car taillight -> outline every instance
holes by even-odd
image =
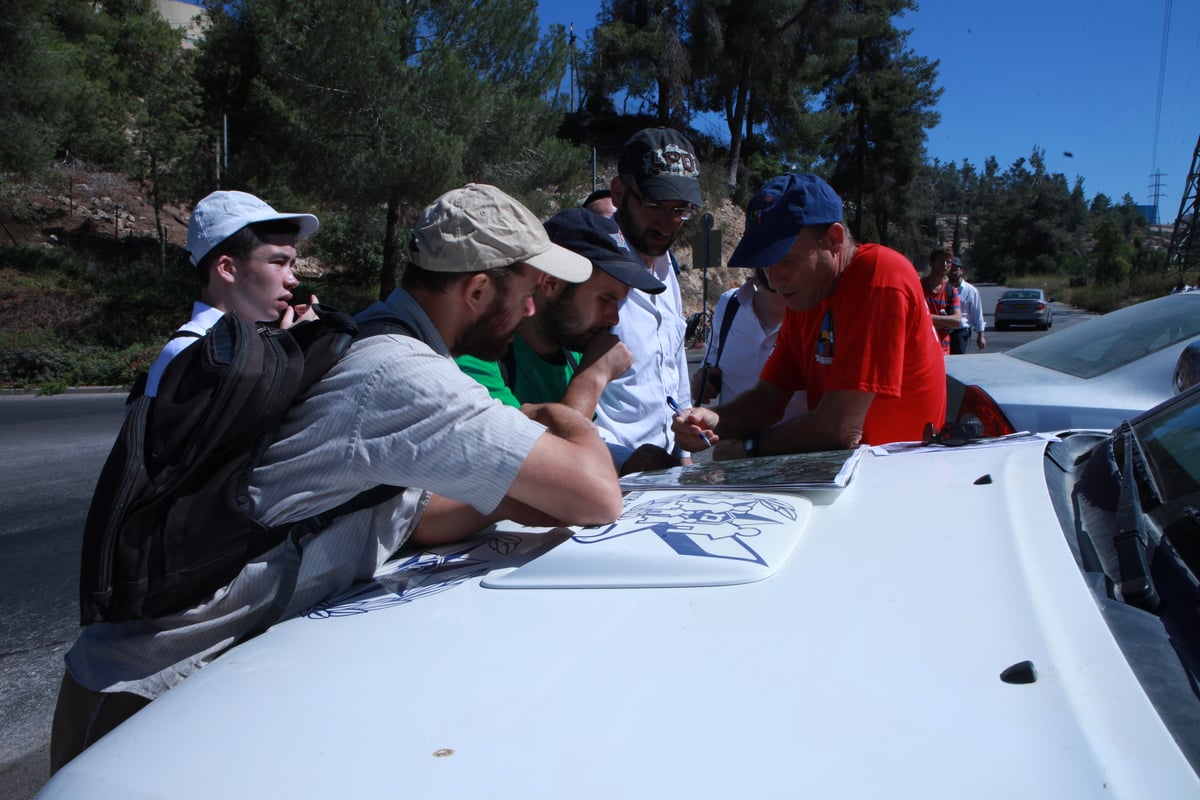
[[[1046,306],[1044,302],[1038,302],[1036,308],[1039,311],[1043,310],[1047,307]]]
[[[1015,429],[992,398],[977,385],[970,385],[965,388],[957,419],[959,423],[974,422],[982,423],[984,435],[989,437],[1006,435],[1016,433]]]

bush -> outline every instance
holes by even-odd
[[[1129,303],[1128,291],[1125,287],[1109,284],[1094,284],[1089,286],[1071,289],[1071,303],[1080,308],[1096,313],[1108,313]]]

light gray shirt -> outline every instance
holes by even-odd
[[[402,289],[387,302],[429,342],[396,333],[361,339],[290,411],[279,434],[252,475],[249,492],[259,521],[269,525],[298,520],[331,508],[379,484],[411,487],[378,506],[341,517],[320,534],[304,541],[304,555],[294,593],[282,618],[293,616],[369,577],[410,535],[432,492],[467,503],[486,514],[501,502],[544,427],[490,397],[485,389],[458,369],[427,317]],[[283,544],[252,560],[231,583],[197,606],[159,619],[126,623],[96,623],[85,628],[65,659],[78,683],[94,691],[123,691],[154,698],[221,653],[253,626],[274,597],[283,564]]]

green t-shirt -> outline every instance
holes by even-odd
[[[510,406],[518,407],[523,403],[537,403],[560,402],[577,368],[580,356],[576,353],[568,353],[563,364],[550,363],[530,349],[518,332],[514,337],[509,353],[503,361],[514,368],[510,377],[511,387],[503,380],[501,363],[482,360],[471,356],[460,356],[455,359],[461,370],[485,387],[493,397]]]

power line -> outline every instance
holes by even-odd
[[[1151,199],[1153,203],[1155,220],[1158,220],[1158,204],[1162,186],[1160,179],[1162,175],[1157,159],[1163,96],[1166,70],[1171,19],[1173,0],[1164,0],[1164,12],[1157,91],[1156,106],[1153,131],[1151,168],[1152,174],[1154,194]]]

